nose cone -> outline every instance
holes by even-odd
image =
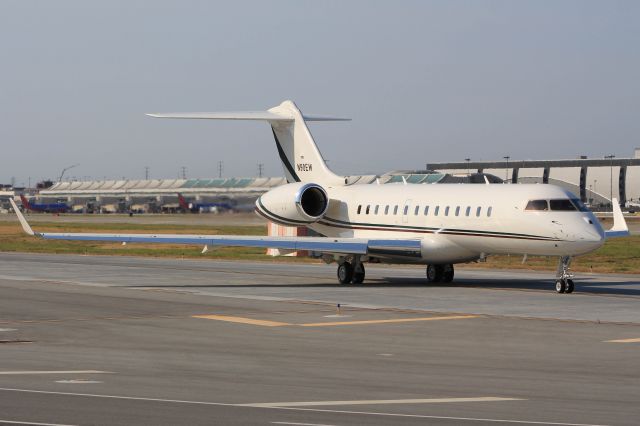
[[[581,226],[579,231],[576,236],[576,242],[581,253],[582,254],[593,251],[601,247],[605,241],[605,232],[597,219],[592,215],[589,217],[583,217],[585,224]]]

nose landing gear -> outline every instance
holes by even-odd
[[[555,286],[557,293],[572,293],[575,287],[573,280],[573,275],[570,271],[570,266],[572,259],[570,256],[562,256],[559,261],[558,266],[556,277],[556,282]]]

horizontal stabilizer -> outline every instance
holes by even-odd
[[[300,113],[291,101],[285,101],[280,106],[272,108],[266,111],[223,112],[204,112],[182,113],[149,113],[148,116],[159,118],[188,119],[205,119],[228,120],[262,120],[272,122],[287,122],[294,121],[296,117],[296,112]],[[349,121],[352,119],[346,118],[301,114],[304,121]],[[291,106],[295,107],[292,110]]]
[[[188,119],[206,119],[229,120],[261,120],[274,122],[281,121],[293,121],[295,117],[274,113],[267,111],[254,111],[250,112],[205,112],[183,113],[149,113],[148,116],[159,118]],[[302,115],[305,121],[351,121],[351,118],[346,118],[323,116]]]
[[[248,112],[205,112],[183,113],[151,113],[146,115],[157,118],[191,119],[207,119],[230,120],[254,120],[277,121],[293,121],[295,118],[288,116],[267,111],[250,111]]]
[[[307,126],[307,122],[351,121],[347,118],[303,114],[293,101],[285,100],[281,104],[264,111],[227,112],[153,113],[147,115],[158,118],[181,119],[228,120],[254,120],[265,121],[270,125],[283,168],[287,182],[313,182],[319,184],[331,186],[341,186],[345,184],[344,178],[335,174],[329,169],[316,144]]]

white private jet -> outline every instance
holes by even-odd
[[[64,233],[34,232],[13,202],[13,206],[26,233],[47,239],[106,241],[106,242],[192,244],[207,246],[245,246],[322,252],[325,261],[336,261],[338,265],[337,275],[340,283],[362,283],[365,277],[364,262],[371,261],[390,263],[418,263],[427,265],[426,275],[429,282],[452,282],[454,275],[454,264],[481,260],[492,254],[540,255],[560,257],[555,287],[558,293],[572,293],[575,287],[569,268],[572,257],[597,250],[607,238],[629,235],[628,229],[617,201],[613,200],[614,224],[611,230],[604,231],[595,217],[573,194],[557,186],[545,184],[526,185],[474,184],[419,184],[351,185],[348,178],[336,175],[328,169],[307,126],[306,121],[342,121],[347,119],[303,115],[293,102],[286,101],[276,107],[260,112],[148,114],[153,117],[183,119],[263,120],[270,124],[288,183],[263,194],[256,202],[256,212],[269,220],[284,225],[309,227],[324,237],[308,237],[132,234]]]

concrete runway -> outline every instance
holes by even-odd
[[[458,269],[454,285],[425,285],[423,268],[368,265],[366,283],[358,286],[336,285],[334,266],[238,262],[18,254],[0,254],[0,421],[82,425],[179,424],[323,425],[400,424],[579,424],[634,425],[640,415],[640,276],[578,274],[576,294],[555,295],[551,273]]]

